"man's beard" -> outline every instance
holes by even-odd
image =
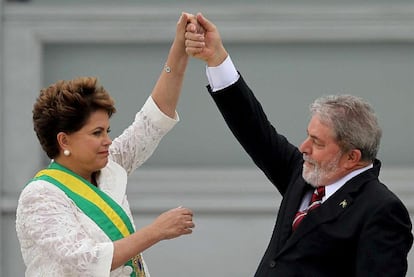
[[[317,187],[323,185],[328,185],[324,182],[330,178],[338,171],[339,167],[339,161],[342,155],[340,152],[334,159],[327,164],[323,166],[319,163],[311,159],[305,154],[303,156],[304,161],[313,164],[313,170],[304,162],[303,167],[302,175],[305,181],[314,187]]]

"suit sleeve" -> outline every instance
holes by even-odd
[[[207,87],[226,122],[228,126],[236,138],[254,162],[276,186],[283,195],[286,190],[286,186],[290,182],[289,178],[296,178],[298,174],[301,174],[302,156],[296,147],[290,143],[284,136],[280,135],[268,120],[263,110],[261,105],[245,82],[241,76],[236,83],[222,90],[212,92],[209,86]]]

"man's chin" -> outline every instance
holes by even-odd
[[[310,179],[310,176],[312,172],[309,168],[310,167],[304,166],[302,170],[302,175],[305,180]]]
[[[315,180],[310,176],[309,176],[310,174],[304,170],[303,169],[302,175],[303,179],[309,184],[314,187],[317,187],[317,184]]]

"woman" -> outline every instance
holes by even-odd
[[[150,96],[142,108],[136,115],[134,122],[118,137],[112,142],[108,134],[110,130],[109,119],[115,111],[114,102],[105,89],[98,84],[96,78],[84,77],[68,81],[60,81],[42,90],[34,106],[33,113],[34,128],[43,149],[52,161],[48,168],[37,173],[20,194],[17,212],[16,229],[26,267],[26,276],[150,276],[140,253],[160,241],[191,233],[194,226],[191,209],[179,207],[168,211],[160,215],[153,223],[138,230],[135,229],[126,195],[127,176],[148,159],[162,138],[179,121],[175,111],[181,89],[188,58],[184,48],[185,26],[191,19],[189,14],[183,13],[177,24],[176,36],[172,45],[164,68]]]

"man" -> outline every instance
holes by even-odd
[[[272,237],[255,275],[256,277],[273,276],[283,277],[296,276],[334,277],[343,276],[405,276],[407,269],[407,255],[412,245],[411,223],[407,210],[399,199],[378,180],[381,163],[376,159],[381,137],[381,131],[374,113],[369,104],[359,98],[349,95],[329,96],[318,99],[311,106],[311,118],[307,130],[308,136],[298,149],[293,145],[270,124],[260,104],[235,68],[222,42],[216,26],[198,13],[197,21],[187,25],[186,50],[189,55],[204,60],[207,64],[208,89],[232,132],[256,164],[265,174],[283,196]]]

